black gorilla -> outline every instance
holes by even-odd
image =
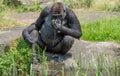
[[[43,9],[39,17],[36,22],[32,24],[25,29],[23,30],[22,34],[24,39],[28,44],[33,45],[35,44],[33,43],[37,43],[40,47],[42,49],[44,49],[46,46],[46,51],[52,53],[66,54],[70,49],[72,46],[74,42],[74,38],[80,39],[78,38],[80,38],[82,34],[81,27],[79,21],[76,16],[74,12],[68,7],[63,4],[64,3],[59,2],[55,3],[52,7],[47,7]],[[35,55],[35,51],[33,51],[34,53]]]

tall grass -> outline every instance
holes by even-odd
[[[119,24],[120,20],[120,17],[116,17],[118,18],[106,19],[108,20],[104,19],[100,20],[93,23],[91,23],[83,24],[82,27],[83,32],[82,39],[86,40],[95,41],[113,41],[120,42],[120,38],[119,40],[120,36],[120,33],[119,35],[120,31],[119,29],[120,29],[119,25],[120,27],[120,22]]]

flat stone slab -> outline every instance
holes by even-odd
[[[46,71],[49,75],[50,76],[54,76],[52,75],[58,76],[56,75],[61,76],[63,75],[61,75],[62,73],[62,67],[64,67],[65,75],[66,76],[71,76],[75,75],[72,73],[77,73],[77,70],[78,72],[80,68],[87,70],[88,70],[89,76],[95,76],[95,73],[96,67],[98,64],[99,63],[103,63],[102,67],[101,67],[103,70],[103,76],[107,76],[107,71],[105,71],[105,68],[109,67],[110,68],[114,68],[114,62],[118,61],[120,58],[119,51],[120,53],[120,44],[113,42],[91,42],[82,40],[78,40],[76,39],[74,44],[70,51],[64,56],[57,54],[56,54],[59,58],[53,56],[55,55],[51,55],[46,53],[46,54],[48,61],[47,60],[48,64],[48,69]],[[39,76],[40,76],[44,67],[44,62],[39,63],[41,64],[35,65],[33,65],[38,67],[37,68],[37,69]],[[99,57],[100,58],[103,58],[104,61],[100,62],[98,62]],[[114,71],[111,71],[113,75],[110,76],[114,76]],[[77,62],[80,62],[81,64],[82,65],[78,65]],[[36,71],[36,68],[34,67],[35,69]],[[119,72],[118,70],[117,74]],[[119,66],[118,64],[117,66]]]
[[[0,52],[4,52],[3,51],[5,48],[5,46],[10,46],[12,40],[13,41],[17,39],[20,38],[20,37],[22,33],[22,30],[26,27],[24,26],[15,26],[13,27],[4,29],[0,29]]]
[[[71,50],[70,51],[75,58],[78,59],[82,61],[82,64],[84,68],[88,68],[89,67],[88,64],[89,62],[94,69],[95,65],[93,64],[97,64],[98,56],[103,55],[104,55],[104,58],[109,60],[107,61],[109,62],[105,63],[105,66],[110,67],[114,66],[112,65],[112,61],[113,62],[119,59],[120,59],[120,44],[113,42],[92,42],[81,40],[75,40],[75,42]]]

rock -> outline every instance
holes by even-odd
[[[18,0],[23,4],[30,4],[32,1],[33,0]]]
[[[107,62],[103,65],[107,67],[111,67],[113,66],[112,63],[113,61],[118,59],[119,57],[120,48],[119,50],[120,44],[118,44],[114,42],[91,42],[82,40],[78,41],[80,40],[76,40],[73,46],[70,51],[75,58],[76,59],[78,59],[82,61],[82,67],[85,68],[89,68],[88,64],[86,63],[90,63],[93,69],[94,67],[95,69],[95,64],[97,64],[98,58],[100,56],[104,57],[104,59],[108,59],[108,62]]]
[[[26,27],[20,26],[13,26],[15,27],[4,29],[0,29],[1,30],[0,35],[0,53],[3,53],[5,49],[7,49],[11,46],[11,42],[21,37],[22,30]]]
[[[102,58],[109,60],[106,62],[107,61],[103,62],[105,61],[102,62],[103,64],[102,68],[105,69],[107,67],[113,68],[114,67],[113,62],[114,61],[118,60],[119,56],[118,54],[119,54],[118,52],[120,51],[119,47],[120,45],[116,43],[112,42],[90,42],[82,40],[75,40],[75,42],[69,53],[64,56],[57,54],[56,55],[48,54],[46,53],[47,58],[48,62],[48,66],[46,72],[47,72],[49,76],[62,76],[63,68],[64,70],[65,75],[63,76],[74,76],[74,74],[77,74],[81,67],[82,68],[83,68],[87,70],[89,69],[91,70],[87,73],[90,73],[90,76],[94,76],[92,75],[95,74],[96,65],[98,64],[98,60],[101,60],[98,58],[100,58],[104,57]],[[41,76],[41,72],[43,69],[45,64],[41,63],[39,65],[38,63],[39,69],[37,69],[39,76]],[[80,60],[81,64],[82,65],[77,64]],[[103,74],[106,75],[106,73],[107,72],[103,71]],[[99,63],[101,63],[100,61]]]
[[[67,75],[67,72],[71,72],[69,71],[73,72],[77,70],[78,69],[77,62],[76,64],[75,60],[70,53],[67,54],[63,56],[63,55],[56,54],[56,55],[51,54],[47,53],[45,54],[47,58],[47,64],[48,65],[46,69],[46,64],[45,66],[46,63],[42,62],[41,62],[38,64],[37,65],[33,64],[33,68],[37,71],[37,75],[40,76],[43,74],[43,71],[47,72],[47,75],[50,76],[62,76],[63,69],[65,72],[65,76]]]
[[[46,3],[48,3],[52,1],[50,0],[17,0],[21,2],[21,4],[31,4],[33,2],[37,2],[41,4]]]

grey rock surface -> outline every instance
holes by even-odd
[[[22,31],[25,27],[26,26],[15,26],[13,27],[4,29],[0,29],[0,52],[1,52],[5,51],[3,50],[6,49],[6,45],[7,47],[11,46],[11,41],[13,41],[19,38],[20,38]]]
[[[95,68],[95,64],[97,64],[98,57],[102,55],[103,55],[105,59],[108,59],[108,62],[105,62],[104,65],[106,67],[112,67],[112,62],[115,60],[119,59],[120,45],[120,44],[118,44],[114,42],[92,42],[81,40],[75,40],[75,42],[71,50],[70,51],[75,58],[76,59],[78,59],[82,61],[82,64],[84,68],[89,68],[88,63],[90,63],[93,68]]]
[[[120,48],[120,44],[118,44],[114,42],[92,42],[81,40],[75,40],[75,42],[73,46],[69,52],[64,56],[56,54],[59,58],[55,57],[52,57],[55,55],[47,54],[46,55],[48,59],[48,68],[47,72],[48,72],[50,76],[54,76],[52,75],[58,76],[56,75],[62,76],[61,73],[63,68],[61,67],[64,67],[65,72],[65,76],[73,76],[75,72],[76,74],[80,68],[83,68],[87,70],[89,69],[88,73],[90,71],[89,76],[93,76],[93,73],[95,76],[95,70],[98,63],[98,59],[101,55],[103,57],[104,61],[102,62],[103,64],[103,70],[107,67],[112,68],[114,68],[113,62],[114,62],[120,59],[120,54],[119,56]],[[39,75],[41,75],[41,71],[43,68],[43,64],[39,63],[41,64],[38,64],[39,69],[38,67],[37,71],[39,71]],[[104,76],[108,76],[107,75],[106,71],[103,71],[103,74]],[[80,60],[81,64],[82,65],[78,65],[77,62],[79,62]],[[112,76],[114,76],[113,74]]]

